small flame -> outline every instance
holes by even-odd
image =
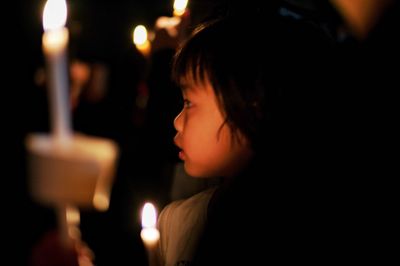
[[[147,228],[156,226],[157,218],[156,210],[153,204],[149,203],[145,203],[145,204],[142,211],[142,227]]]
[[[139,25],[134,29],[133,36],[133,41],[135,45],[142,45],[146,43],[147,39],[147,30],[144,25]]]
[[[175,0],[173,5],[174,13],[176,16],[180,16],[184,14],[188,3],[188,0]]]
[[[43,26],[45,30],[52,30],[56,29],[61,28],[66,24],[67,14],[67,5],[65,0],[48,0],[45,5],[44,7],[43,16]]]

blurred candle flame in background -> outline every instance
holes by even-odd
[[[173,6],[174,12],[174,16],[182,16],[185,12],[188,2],[188,0],[175,0]]]
[[[150,53],[151,47],[150,43],[148,39],[148,35],[146,27],[142,25],[137,25],[139,26],[136,26],[133,32],[133,42],[138,50],[145,56],[148,56]]]

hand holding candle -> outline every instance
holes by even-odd
[[[143,208],[142,213],[142,223],[141,238],[146,248],[148,255],[149,265],[152,266],[159,265],[158,249],[158,245],[160,236],[158,229],[156,227],[157,220],[157,216],[155,208],[152,203],[146,203]]]

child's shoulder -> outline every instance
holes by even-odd
[[[207,219],[207,212],[208,204],[216,188],[210,188],[185,199],[174,201],[167,205],[161,212],[158,222],[158,227],[160,231],[160,251],[167,265],[175,265],[179,261],[190,261],[194,253],[198,239],[203,231],[204,226]]]
[[[174,201],[168,204],[162,211],[160,215],[160,220],[163,217],[172,215],[181,217],[182,216],[186,217],[190,217],[197,214],[197,215],[207,210],[208,204],[212,196],[216,189],[216,187],[212,187],[198,193],[188,198]]]

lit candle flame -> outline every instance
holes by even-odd
[[[148,254],[149,264],[150,266],[161,265],[159,262],[159,255],[157,251],[158,249],[158,245],[160,237],[160,232],[156,227],[157,221],[157,217],[156,210],[153,204],[146,202],[142,210],[142,229],[140,235]]]
[[[148,56],[150,53],[151,48],[150,43],[148,39],[148,35],[147,30],[144,25],[140,25],[136,26],[133,32],[133,41],[138,50],[145,56]]]
[[[67,17],[67,6],[66,1],[62,0],[48,0],[45,5],[43,13],[43,26],[45,30],[52,30],[56,29],[61,28],[65,25]]]
[[[154,227],[156,226],[157,218],[156,210],[153,204],[149,203],[145,203],[145,204],[142,211],[142,227],[146,228],[150,227]]]
[[[188,0],[175,0],[173,5],[174,13],[175,16],[180,16],[184,14],[188,3]]]
[[[147,30],[144,25],[139,25],[134,29],[133,36],[133,41],[135,45],[143,45],[147,40]]]
[[[149,248],[156,246],[160,237],[160,234],[157,228],[156,229],[157,217],[156,210],[153,204],[149,203],[145,203],[145,204],[142,211],[142,224],[141,237],[145,245]]]

